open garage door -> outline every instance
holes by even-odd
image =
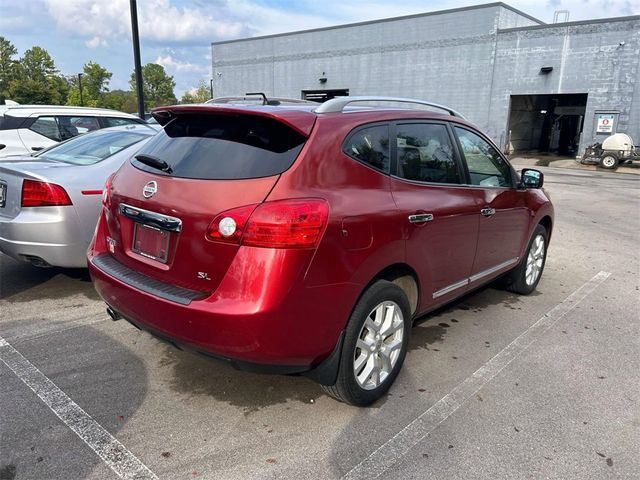
[[[507,153],[553,153],[558,155],[576,157],[582,132],[587,101],[587,94],[579,94],[520,95],[512,95],[509,119]]]

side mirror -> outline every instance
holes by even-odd
[[[544,179],[543,173],[537,170],[533,169],[528,169],[524,168],[521,173],[521,177],[520,188],[533,188],[537,189],[542,188]]]

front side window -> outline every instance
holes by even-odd
[[[134,119],[128,118],[121,118],[107,117],[102,119],[107,127],[112,127],[119,126],[137,124],[141,122]]]
[[[389,149],[390,145],[389,138],[389,129],[388,125],[375,125],[358,130],[348,138],[343,147],[344,153],[357,160],[386,173],[389,173],[390,158]]]
[[[439,124],[398,124],[397,129],[397,148],[398,176],[408,180],[433,183],[444,183],[453,184],[460,183],[460,176],[453,152],[453,148],[445,125]]]
[[[469,172],[471,184],[486,187],[511,187],[511,168],[495,148],[478,135],[466,129],[459,127],[455,128]]]

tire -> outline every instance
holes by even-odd
[[[385,394],[392,385],[400,370],[406,354],[412,325],[410,304],[403,290],[391,282],[380,280],[371,285],[359,299],[349,319],[346,330],[336,382],[334,385],[322,387],[325,392],[339,401],[356,406],[368,406]],[[390,314],[394,317],[389,321],[385,318]]]
[[[545,228],[540,224],[536,226],[527,247],[526,252],[518,266],[505,277],[506,289],[512,292],[525,295],[532,293],[536,288],[542,275],[546,261],[548,241],[548,234]],[[542,251],[540,251],[540,240],[542,243]],[[530,265],[533,270],[529,270]]]
[[[602,168],[609,169],[613,169],[617,168],[618,164],[618,158],[614,155],[610,154],[606,154],[606,155],[602,157],[600,161],[600,165]]]

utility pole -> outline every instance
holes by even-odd
[[[83,98],[83,94],[82,85],[81,79],[83,75],[83,73],[78,73],[79,92],[80,96],[80,100],[81,106],[84,106]]]
[[[145,111],[143,93],[143,83],[140,56],[140,51],[138,27],[137,10],[136,0],[130,0],[130,6],[132,29],[132,38],[134,54],[134,65],[136,84],[136,89],[138,109],[138,116],[143,120]]]

